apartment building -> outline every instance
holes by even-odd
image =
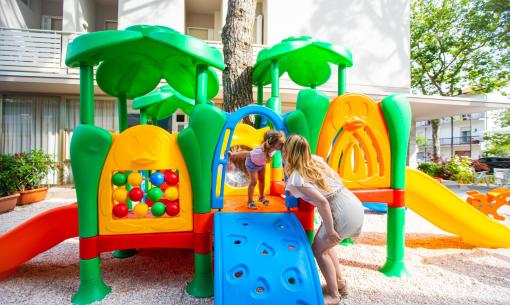
[[[67,45],[75,36],[88,32],[126,28],[135,24],[156,24],[170,27],[180,32],[206,40],[209,44],[221,49],[221,30],[225,21],[228,0],[2,0],[0,6],[0,152],[10,154],[38,148],[55,155],[56,159],[67,162],[69,158],[69,140],[78,121],[79,79],[78,70],[66,67],[64,63]],[[377,100],[394,93],[407,94],[410,98],[415,122],[439,117],[484,111],[506,107],[501,103],[481,99],[416,96],[410,94],[410,67],[409,0],[384,1],[364,0],[357,1],[343,0],[257,0],[253,39],[254,45],[254,59],[261,48],[272,45],[290,36],[307,35],[349,48],[353,52],[354,66],[347,71],[347,91],[365,93]],[[117,130],[116,102],[96,87],[96,105],[95,120],[98,125],[109,130]],[[280,83],[283,112],[292,110],[300,87],[293,84],[285,74]],[[179,131],[187,125],[187,117],[180,112],[159,125],[171,131]],[[332,97],[336,95],[336,68],[332,67],[332,79],[319,88]],[[415,133],[413,129],[410,155],[411,163],[416,154]],[[137,114],[133,112],[129,118],[129,125],[138,124]],[[221,90],[214,101],[220,108],[223,100]],[[266,88],[266,97],[270,96],[270,88]],[[62,182],[69,182],[67,173]]]

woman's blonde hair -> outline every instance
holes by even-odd
[[[291,175],[293,171],[297,171],[299,175],[305,179],[305,181],[316,184],[320,189],[326,192],[330,190],[329,186],[326,182],[325,177],[330,171],[325,163],[319,161],[312,158],[310,147],[308,141],[300,135],[294,134],[287,139],[284,145],[286,163],[285,168],[285,172],[287,176]]]
[[[265,155],[266,161],[267,162],[269,162],[271,158],[270,153],[269,151],[271,147],[278,143],[282,143],[283,145],[283,141],[281,133],[275,130],[268,130],[268,131],[264,133],[263,140],[263,150]]]

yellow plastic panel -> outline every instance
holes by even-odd
[[[262,142],[264,133],[269,130],[269,127],[265,127],[260,129],[256,129],[249,125],[245,124],[238,124],[235,129],[231,144],[231,147],[238,146],[244,146],[248,148],[253,149],[260,145]],[[225,183],[224,196],[235,195],[242,195],[247,196],[247,187],[233,187]],[[271,163],[266,164],[265,181],[265,194],[269,194],[271,181]],[[222,148],[222,152],[225,151],[228,139],[228,136],[225,136]],[[218,182],[217,186],[217,192],[219,195],[219,190],[221,186]],[[218,181],[220,181],[221,177],[221,172],[218,172]],[[258,186],[256,186],[254,194],[258,194]]]
[[[183,157],[177,143],[177,134],[170,134],[166,131],[158,127],[149,125],[143,125],[129,128],[115,138],[114,142],[105,162],[100,181],[98,202],[99,222],[99,235],[153,233],[189,231],[193,230],[192,200],[191,185],[188,171]],[[112,175],[115,171],[136,170],[166,170],[173,169],[179,171],[179,199],[180,213],[174,217],[154,217],[113,219],[112,214],[112,209],[115,203],[113,199]]]
[[[389,139],[387,129],[379,105],[367,96],[360,94],[346,94],[333,99],[325,119],[318,142],[317,154],[328,160],[328,164],[339,173],[348,188],[383,188],[390,187],[390,177],[391,173],[390,164],[391,160]]]

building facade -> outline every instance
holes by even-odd
[[[69,140],[78,121],[79,70],[68,68],[64,63],[67,45],[77,35],[87,32],[125,28],[137,24],[163,25],[183,33],[207,40],[209,44],[221,49],[221,30],[225,22],[228,0],[2,0],[0,4],[0,111],[0,153],[13,153],[41,149],[54,155],[57,160],[69,164]],[[275,44],[290,36],[309,36],[346,47],[353,52],[354,66],[347,70],[347,91],[364,93],[377,100],[394,93],[409,95],[415,122],[439,117],[501,108],[503,104],[474,99],[449,99],[442,97],[414,96],[410,94],[410,33],[409,0],[384,1],[362,0],[358,1],[342,0],[297,1],[287,0],[258,0],[253,34],[254,59],[261,48]],[[96,87],[96,121],[99,126],[112,131],[118,130],[115,101]],[[301,88],[284,75],[279,84],[284,113],[294,109],[296,95]],[[183,129],[187,123],[187,116],[177,112],[171,119],[159,123],[162,127],[174,132]],[[337,90],[336,68],[332,66],[332,79],[319,88],[331,97],[335,97]],[[417,153],[413,131],[410,156],[411,161]],[[220,108],[223,100],[221,88],[214,101]],[[131,125],[137,124],[137,115],[133,111],[128,119]],[[70,182],[66,172],[59,182]],[[266,88],[265,96],[270,97],[270,88]]]

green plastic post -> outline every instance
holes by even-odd
[[[200,65],[197,65],[197,77],[196,82],[197,80],[196,91],[196,104],[206,104],[207,102],[207,66],[198,64]]]
[[[405,177],[407,150],[410,130],[411,118],[411,109],[407,97],[400,95],[394,95],[384,98],[381,104],[382,112],[385,119],[389,134],[391,151],[391,188],[401,190],[405,190]],[[388,207],[387,257],[385,265],[379,270],[388,276],[403,276],[409,274],[404,263],[405,235],[405,207],[398,208]]]
[[[94,125],[94,77],[93,73],[94,73],[92,65],[80,65],[80,124]]]
[[[310,245],[312,245],[314,240],[314,236],[315,234],[314,230],[309,230],[305,232],[310,243]]]
[[[324,93],[318,90],[312,89],[301,89],[298,94],[296,104],[296,110],[286,116],[285,121],[287,127],[290,133],[298,134],[304,137],[308,140],[312,154],[316,153],[317,144],[322,125],[330,104],[328,96]]]
[[[220,141],[219,137],[226,121],[226,114],[218,108],[208,104],[198,104],[193,111],[189,122],[189,126],[178,134],[178,143],[189,171],[193,194],[193,209],[195,213],[208,213],[211,209],[211,166],[213,162],[213,158],[217,143]]]
[[[274,97],[279,97],[279,69],[278,62],[275,60],[274,59],[271,63],[271,96]]]
[[[342,246],[349,246],[354,244],[354,240],[351,238],[347,238],[343,240],[339,243]]]
[[[201,298],[205,298],[210,297],[214,295],[214,290],[212,270],[212,257],[211,253],[203,254],[195,253],[194,256],[195,257],[194,262],[195,269],[194,276],[193,280],[189,284],[186,289],[189,294],[195,297]]]
[[[262,84],[258,84],[257,87],[257,104],[262,106],[264,101],[263,97],[263,93],[264,87]],[[255,118],[255,128],[260,128],[261,121],[261,117],[260,115],[256,115]]]
[[[146,125],[148,123],[148,119],[147,116],[144,111],[141,111],[140,114],[140,125]]]
[[[385,265],[379,270],[387,276],[396,276],[394,277],[408,276],[409,274],[404,262],[405,238],[405,208],[397,208],[389,207],[387,217],[387,256]]]
[[[127,102],[126,95],[123,94],[118,97],[118,105],[119,125],[119,131],[121,132],[127,129],[128,128],[127,111]]]
[[[100,261],[99,256],[95,258],[86,260],[80,260],[80,285],[78,290],[72,298],[71,303],[81,305],[86,304],[90,304],[103,299],[111,292],[111,288],[105,284],[101,275],[100,268]]]
[[[346,92],[346,67],[344,66],[340,66],[339,64],[338,69],[338,94],[339,96],[345,94]]]
[[[79,228],[79,236],[83,238],[97,236],[98,234],[98,190],[102,169],[112,143],[112,138],[109,132],[101,128],[90,125],[78,125],[74,131],[70,146],[71,163],[72,171],[75,182],[78,206]]]

